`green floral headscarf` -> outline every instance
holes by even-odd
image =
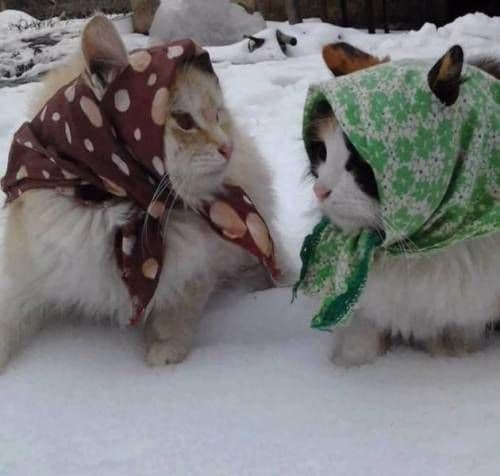
[[[346,235],[324,219],[306,239],[301,254],[303,265],[300,280],[294,288],[310,295],[323,296],[323,305],[312,321],[312,327],[324,329],[349,319],[362,293],[373,261],[382,253],[397,255],[404,249],[406,253],[431,253],[462,241],[500,231],[500,82],[475,66],[464,66],[458,100],[451,106],[444,105],[433,93],[428,82],[428,74],[433,64],[426,61],[404,60],[380,65],[311,87],[305,106],[304,126],[306,150],[310,139],[307,135],[313,114],[319,102],[326,100],[331,106],[340,125],[364,160],[373,168],[379,192],[384,234],[366,230],[354,235]]]

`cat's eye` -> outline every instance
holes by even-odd
[[[326,160],[327,154],[327,150],[324,142],[319,142],[318,144],[317,142],[316,152],[319,160],[323,162],[327,161]]]
[[[327,155],[327,151],[325,143],[321,141],[312,141],[309,145],[310,171],[313,176],[317,178],[318,176],[318,169],[321,164],[322,163],[326,162]]]
[[[311,157],[314,162],[325,162],[327,157],[327,151],[325,143],[321,141],[315,141],[310,144],[311,152]]]
[[[181,129],[182,129],[186,131],[190,131],[196,128],[198,126],[197,125],[191,114],[182,112],[176,112],[171,114]]]
[[[357,184],[362,191],[369,196],[377,200],[380,199],[375,175],[370,165],[363,159],[345,134],[344,135],[344,139],[346,146],[350,153],[345,165],[345,170],[352,174]]]

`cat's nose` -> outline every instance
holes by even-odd
[[[324,201],[326,199],[330,196],[331,192],[331,190],[318,182],[317,181],[314,185],[313,190],[316,196],[320,202]]]
[[[229,143],[228,144],[224,144],[219,147],[218,152],[227,160],[229,160],[231,158],[233,151],[233,145]]]

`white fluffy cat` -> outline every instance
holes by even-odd
[[[71,198],[64,197],[52,190],[31,190],[7,206],[0,264],[0,370],[5,366],[18,343],[42,323],[44,317],[58,314],[62,316],[79,315],[94,319],[111,319],[126,325],[131,314],[130,298],[115,261],[113,246],[115,232],[134,205],[123,203],[102,207],[83,207]],[[242,187],[252,199],[270,227],[277,249],[281,249],[276,232],[273,227],[274,200],[269,172],[251,143],[237,131],[226,109],[216,76],[194,65],[183,70],[171,91],[165,131],[166,169],[169,173],[174,190],[185,203],[192,205],[212,194],[227,180]],[[220,283],[258,276],[261,283],[266,277],[258,262],[244,250],[222,239],[195,213],[186,209],[173,209],[167,219],[165,234],[165,264],[145,327],[147,362],[153,365],[181,362],[188,354],[196,324],[211,293]],[[128,63],[125,47],[111,22],[100,16],[90,21],[82,35],[82,58],[49,76],[35,101],[33,115],[63,85],[69,82],[86,68],[97,78],[103,94],[107,86]],[[213,112],[207,122],[207,111]]]
[[[386,350],[391,337],[399,337],[421,345],[433,354],[457,355],[480,348],[484,343],[489,324],[500,317],[500,235],[495,235],[463,242],[431,256],[385,256],[375,262],[359,304],[359,309],[348,325],[336,328],[333,358],[336,363],[347,366],[364,364],[372,361]],[[311,159],[311,171],[315,179],[314,189],[321,212],[344,231],[354,231],[363,228],[380,228],[381,216],[375,179],[371,169],[358,154],[342,131],[328,106],[318,107],[315,131],[314,153]],[[346,74],[376,64],[379,60],[343,43],[324,50],[324,60],[336,75]],[[494,61],[475,61],[478,66],[499,77],[499,67]]]

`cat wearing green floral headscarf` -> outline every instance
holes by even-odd
[[[500,80],[500,66],[492,60],[481,60],[472,65],[463,63],[463,50],[458,46],[453,47],[435,64],[419,60],[381,62],[345,43],[326,46],[322,56],[337,78],[311,88],[305,107],[304,138],[314,182],[314,191],[324,218],[306,240],[302,251],[303,269],[297,288],[308,295],[320,295],[323,303],[311,326],[326,330],[337,324],[333,361],[348,366],[371,362],[388,348],[393,336],[422,346],[433,354],[458,355],[484,346],[490,323],[500,318]]]

